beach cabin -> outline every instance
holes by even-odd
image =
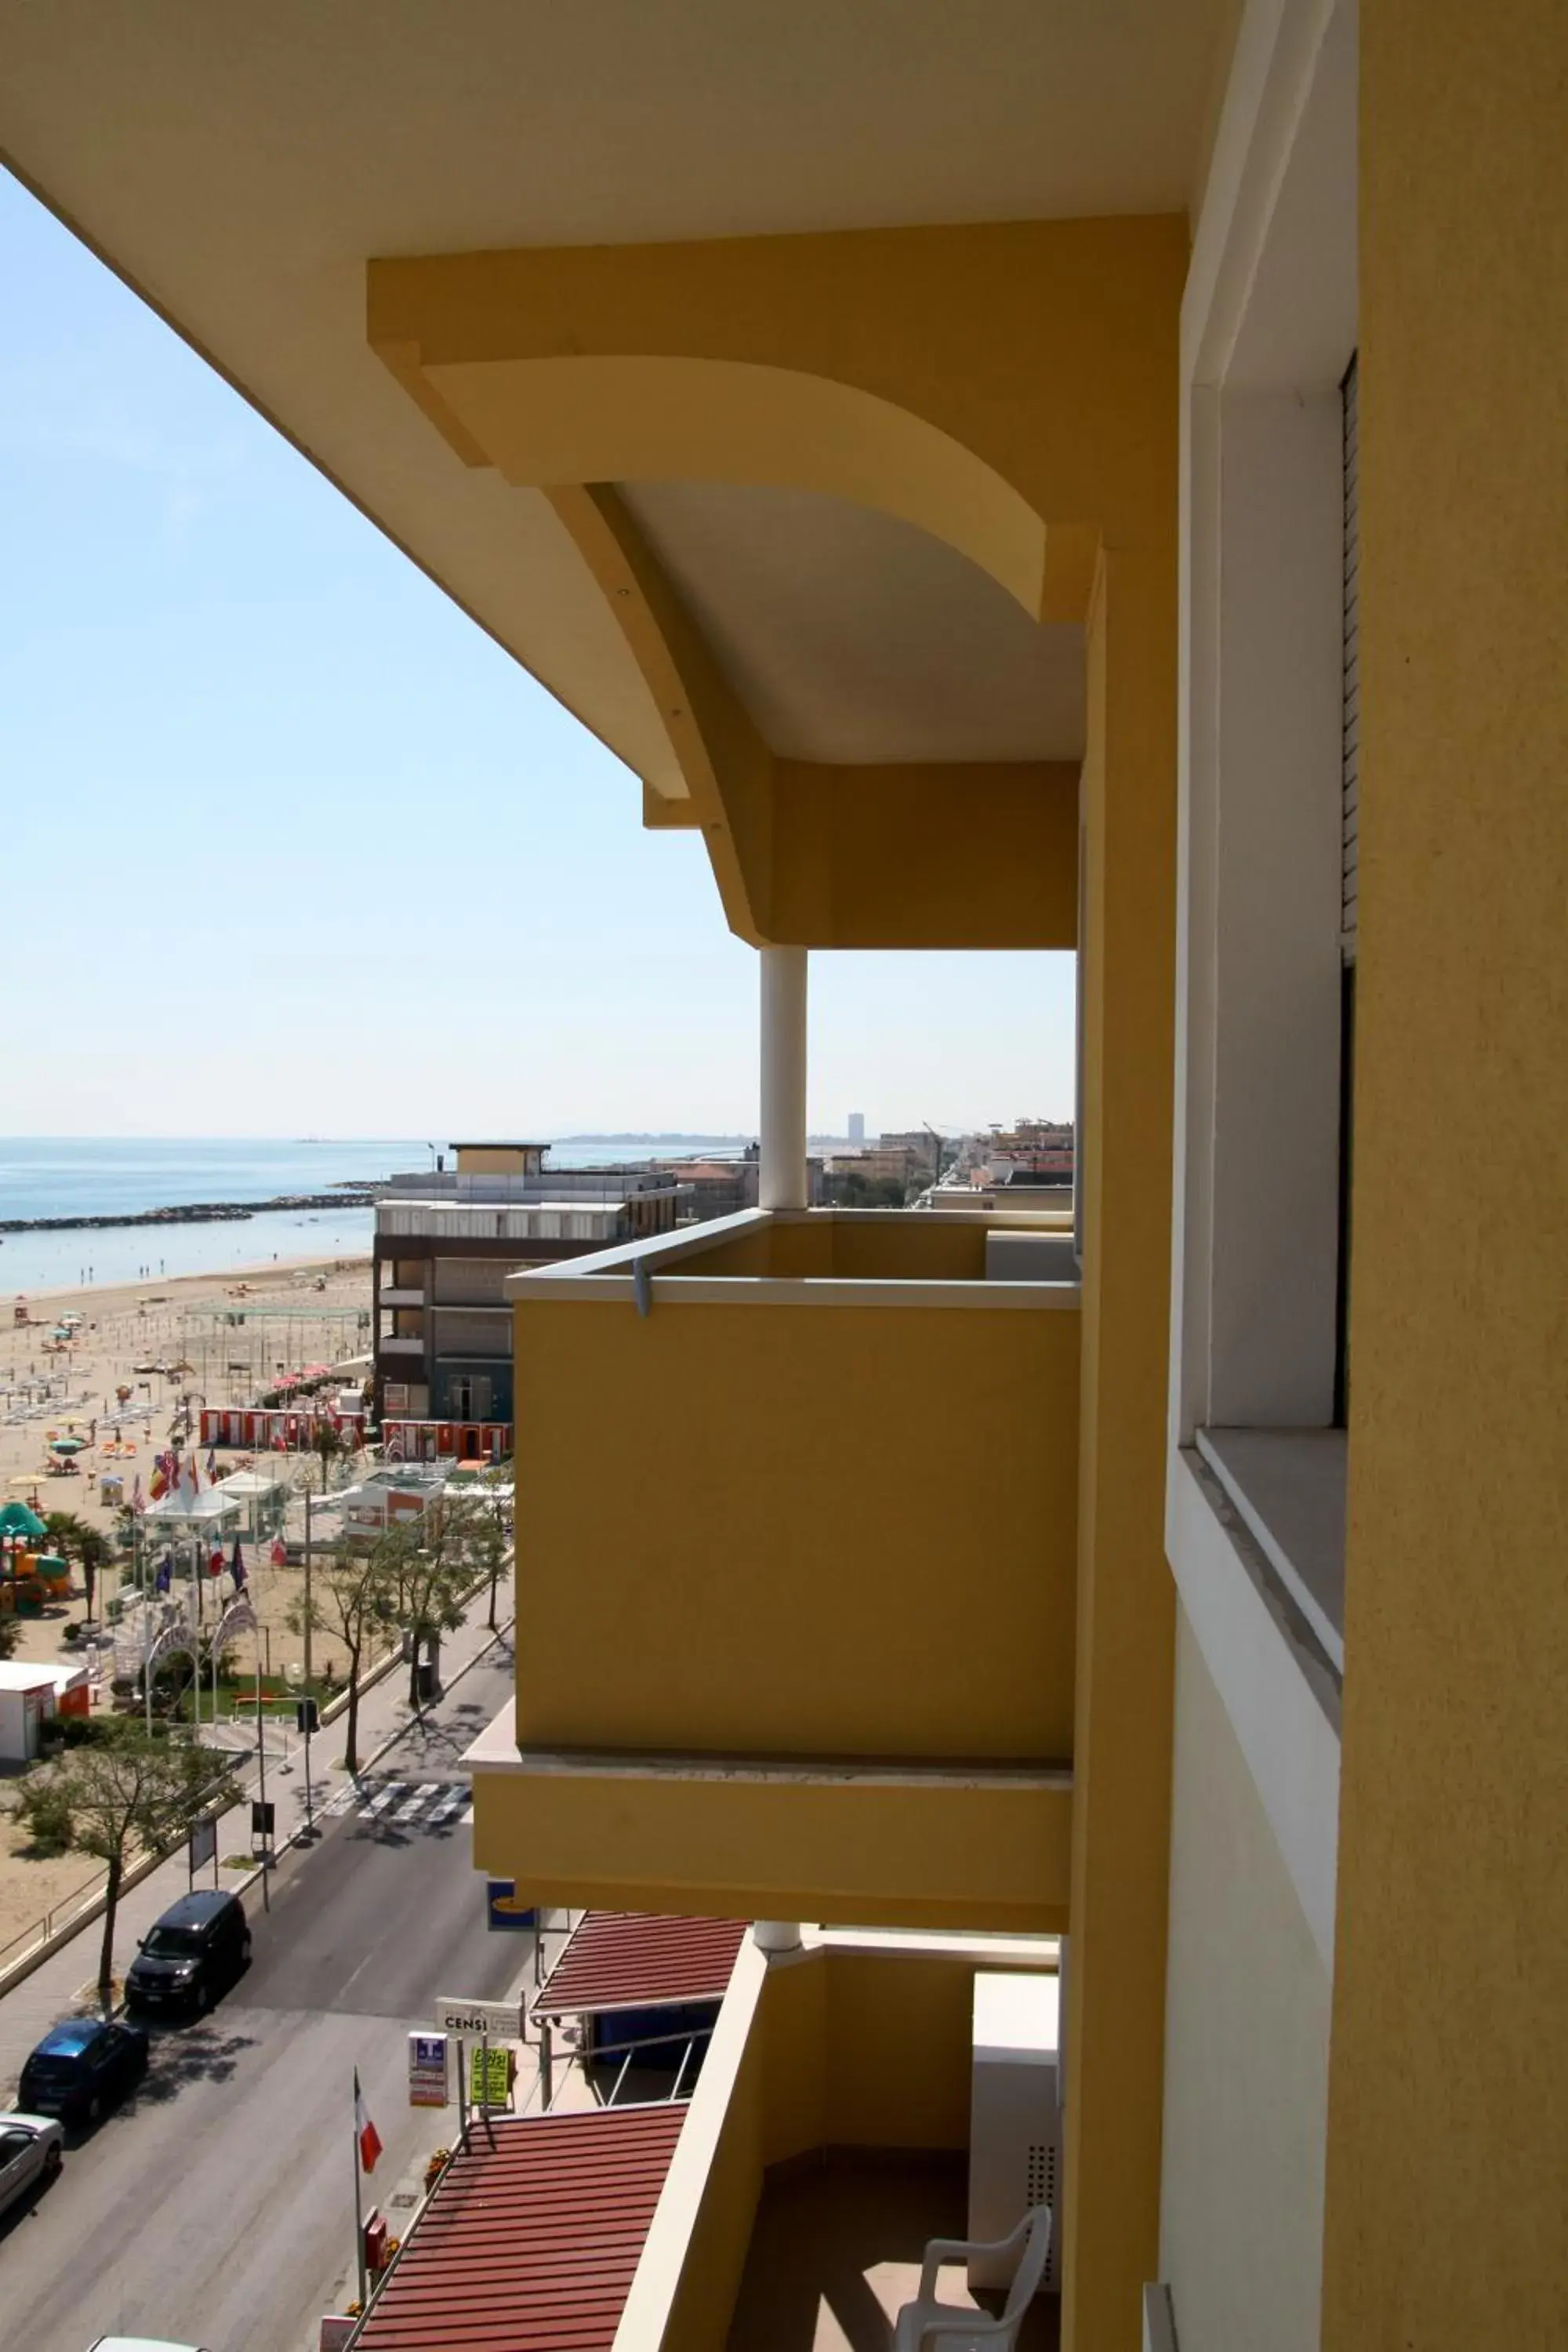
[[[41,1749],[44,1725],[58,1716],[87,1716],[90,1703],[90,1685],[87,1666],[49,1662],[12,1660],[0,1662],[0,1763],[27,1763],[36,1759]]]

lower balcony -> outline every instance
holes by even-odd
[[[746,1214],[670,1238],[514,1277],[518,1637],[517,1706],[474,1748],[476,1860],[542,1901],[613,1908],[1039,1932],[1065,1925],[1072,1759],[1079,1320],[1069,1237],[1050,1219],[805,1211]]]
[[[926,2244],[971,2236],[970,2174],[977,2154],[994,2172],[998,2150],[974,2147],[973,2019],[976,1972],[1052,1971],[1051,1948],[975,1937],[882,1939],[847,1931],[807,1937],[800,1951],[767,1961],[749,1943],[739,1958],[628,2297],[618,2340],[658,2352],[890,2352],[899,2311],[917,2297]],[[1019,2352],[1048,2352],[1059,2343],[1059,2266],[1053,2263],[1042,2293],[1028,2305],[1017,2339]],[[942,2265],[937,2289],[942,2303],[994,2315],[1005,2299],[997,2289],[970,2289],[962,2262]],[[1023,2172],[1016,2183],[1018,2212],[1028,2191]],[[1060,2199],[1053,2174],[1047,2201]]]

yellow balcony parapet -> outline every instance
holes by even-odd
[[[885,1759],[576,1752],[518,1747],[515,1707],[509,1707],[479,1738],[464,1759],[474,1778],[474,1856],[479,1867],[520,1880],[539,1904],[746,1916],[861,1916],[892,1927],[963,1927],[1025,1934],[1061,1932],[1067,1927],[1072,1773],[1064,1766],[952,1759],[921,1768]]]
[[[515,1279],[519,1623],[516,1715],[508,1772],[484,1762],[476,1783],[477,1833],[483,1860],[549,1900],[1038,1928],[1062,1923],[1072,1755],[1079,1340],[1075,1283],[985,1280],[987,1220],[868,1213],[751,1214]]]

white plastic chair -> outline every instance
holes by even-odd
[[[895,2352],[1012,2352],[1023,2317],[1043,2278],[1051,2246],[1052,2215],[1048,2205],[1033,2208],[1005,2239],[993,2242],[933,2240],[925,2248],[918,2298],[900,2310],[895,2329]],[[936,2274],[942,2263],[966,2261],[976,2255],[1004,2256],[1016,2250],[1019,2261],[1002,2312],[998,2315],[941,2303],[936,2296]]]

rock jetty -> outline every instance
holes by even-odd
[[[285,1211],[316,1211],[372,1206],[378,1196],[378,1187],[345,1184],[325,1192],[285,1195],[253,1202],[185,1203],[132,1213],[79,1215],[48,1218],[0,1220],[0,1234],[56,1232],[247,1221],[257,1215]]]

